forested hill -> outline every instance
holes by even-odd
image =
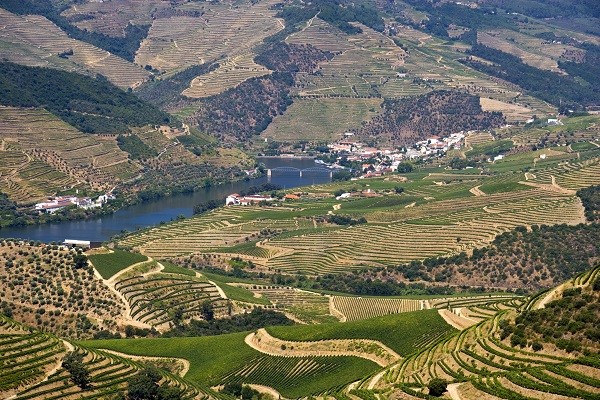
[[[461,131],[474,130],[483,130],[498,127],[504,124],[505,120],[501,113],[493,112],[484,112],[481,108],[478,97],[459,92],[441,90],[408,99],[384,101],[383,112],[367,124],[359,131],[359,135],[365,138],[373,138],[386,139],[397,145],[410,145],[432,134],[445,135]]]
[[[58,116],[66,122],[87,133],[121,133],[128,132],[130,126],[141,126],[149,124],[160,125],[172,123],[171,118],[167,113],[110,83],[107,79],[100,75],[94,78],[80,74],[51,69],[24,66],[11,63],[0,63],[0,104],[5,106],[26,107],[42,107]]]

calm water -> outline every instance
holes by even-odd
[[[193,206],[199,203],[214,199],[224,199],[227,195],[249,187],[267,182],[267,176],[245,182],[238,182],[226,184],[200,190],[192,194],[179,195],[160,199],[156,201],[136,205],[118,211],[112,215],[90,220],[66,222],[25,227],[0,229],[0,237],[9,238],[20,238],[47,242],[56,241],[62,241],[67,238],[74,239],[96,241],[104,241],[124,230],[130,231],[158,224],[162,221],[169,221],[181,215],[188,217],[193,214]],[[274,171],[270,182],[288,188],[323,183],[331,181],[327,169],[322,172],[304,172],[302,179],[298,173]],[[290,167],[301,169],[315,167],[314,161],[310,159],[291,159],[265,158],[258,161],[265,163],[267,168]]]

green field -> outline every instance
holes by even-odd
[[[95,254],[88,256],[89,259],[100,274],[104,279],[108,279],[122,270],[134,264],[145,261],[148,259],[147,257],[136,253],[132,253],[118,250],[114,250],[113,252],[104,254]]]
[[[228,277],[215,274],[205,273],[203,271],[202,275],[213,282],[220,287],[229,299],[249,303],[264,305],[271,305],[270,301],[264,297],[255,297],[251,291],[241,287],[234,286],[228,283],[252,283],[254,282],[242,279],[236,279],[232,277]]]
[[[378,340],[401,355],[406,356],[439,339],[446,336],[455,330],[442,319],[437,310],[424,310],[343,323],[336,323],[313,325],[269,327],[267,331],[273,336],[281,339],[293,341],[312,341],[332,339],[357,339],[362,338]]]
[[[183,275],[190,276],[196,276],[196,272],[192,270],[187,268],[181,267],[172,263],[165,261],[161,261],[161,263],[164,267],[164,269],[160,272],[165,273],[167,273]]]
[[[356,357],[307,357],[309,358],[260,356],[254,359],[225,379],[223,383],[230,383],[234,382],[259,384],[277,388],[284,397],[291,398],[300,398],[309,395],[316,395],[333,388],[339,388],[351,382],[358,381],[376,371],[379,367],[370,361]]]
[[[287,397],[293,398],[312,393],[316,394],[349,383],[377,370],[377,365],[369,361],[353,357],[316,357],[296,358],[268,356],[252,349],[243,342],[247,332],[217,336],[152,339],[135,339],[97,340],[82,342],[84,346],[97,349],[106,349],[134,355],[184,358],[191,362],[190,368],[184,379],[199,385],[217,385],[226,382],[237,382],[261,384],[271,386]],[[254,366],[250,374],[244,372]]]

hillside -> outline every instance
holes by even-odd
[[[93,334],[101,330],[116,330],[117,320],[123,312],[124,307],[120,300],[96,277],[85,256],[74,251],[62,249],[57,246],[49,246],[31,243],[20,243],[9,240],[1,240],[0,245],[2,252],[2,260],[0,264],[2,280],[2,313],[36,328],[53,332],[64,337],[77,338],[91,338]]]
[[[500,112],[486,112],[482,110],[477,97],[458,92],[444,91],[435,91],[424,95],[415,97],[408,100],[393,100],[385,101],[382,105],[383,110],[381,114],[371,120],[358,131],[358,135],[362,140],[388,142],[396,146],[408,146],[426,138],[433,132],[440,136],[446,136],[460,131],[487,130],[504,125],[505,121]]]
[[[5,106],[22,107],[43,107],[79,130],[88,133],[127,133],[130,126],[165,125],[171,122],[168,114],[109,83],[105,78],[99,76],[94,79],[87,76],[44,68],[27,67],[3,62],[0,66],[0,84],[1,104]]]

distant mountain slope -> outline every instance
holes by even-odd
[[[97,47],[101,48],[126,60],[133,61],[135,53],[139,47],[141,41],[147,34],[149,26],[129,25],[124,29],[124,37],[113,37],[97,32],[91,32],[85,29],[82,29],[72,24],[64,17],[60,14],[62,10],[59,6],[54,5],[51,0],[6,0],[1,3],[2,8],[14,13],[22,15],[27,15],[31,14],[44,16],[55,24],[69,36],[74,39],[89,43]]]
[[[102,48],[84,41],[79,38],[69,37],[67,33],[50,20],[41,15],[17,15],[0,8],[0,39],[0,59],[31,66],[45,66],[58,69],[89,74],[93,75],[97,73],[104,75],[113,83],[123,88],[134,87],[148,79],[150,73],[142,68]]]
[[[168,114],[113,85],[101,76],[94,78],[78,74],[44,68],[28,67],[10,63],[0,63],[0,104],[8,106],[25,107],[43,107],[85,133],[121,133],[129,131],[129,126],[141,126],[149,124],[160,125],[169,123],[171,118]]]

